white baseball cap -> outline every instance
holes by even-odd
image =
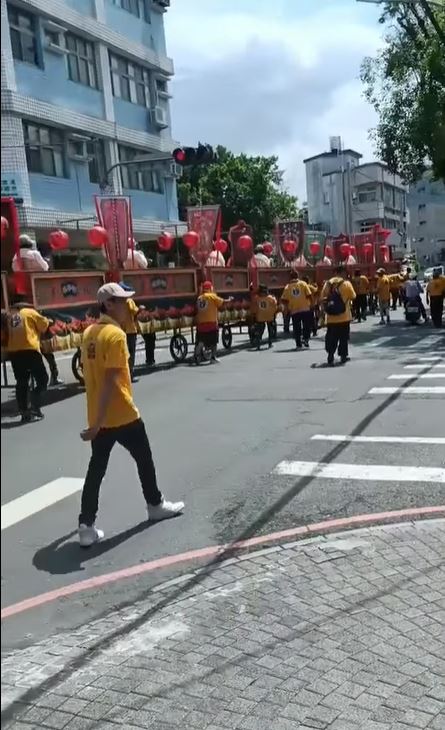
[[[125,289],[117,283],[111,282],[106,284],[105,284],[98,289],[97,295],[97,299],[100,304],[115,298],[120,299],[128,299],[135,295],[135,291]]]

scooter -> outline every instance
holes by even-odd
[[[421,315],[420,305],[416,299],[408,299],[405,303],[405,318],[407,323],[411,325],[418,325]]]

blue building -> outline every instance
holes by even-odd
[[[105,172],[117,163],[150,154],[170,153],[174,145],[171,135],[169,82],[173,74],[173,63],[166,53],[163,15],[170,4],[168,0],[1,0],[2,160],[2,195],[11,195],[24,199],[19,209],[22,230],[33,233],[38,241],[46,241],[50,230],[59,227],[69,230],[73,248],[86,248],[86,231],[94,221],[94,194],[100,194]],[[131,195],[135,236],[138,241],[153,240],[165,226],[177,224],[176,166],[166,159],[153,165],[116,168],[109,179],[108,192]]]

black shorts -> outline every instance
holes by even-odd
[[[217,346],[218,342],[219,330],[215,328],[215,330],[197,332],[197,343],[203,343],[204,347],[211,348]]]

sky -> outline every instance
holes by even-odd
[[[287,189],[299,197],[300,202],[305,201],[305,175],[303,159],[327,150],[330,136],[341,135],[345,147],[351,147],[362,153],[366,162],[374,158],[369,132],[376,122],[375,112],[363,99],[359,70],[363,56],[374,54],[381,45],[382,28],[378,23],[379,7],[350,0],[173,0],[165,18],[167,49],[175,64],[175,76],[171,85],[172,101],[173,138],[194,147],[199,141],[215,145],[222,144],[236,153],[278,155]]]

